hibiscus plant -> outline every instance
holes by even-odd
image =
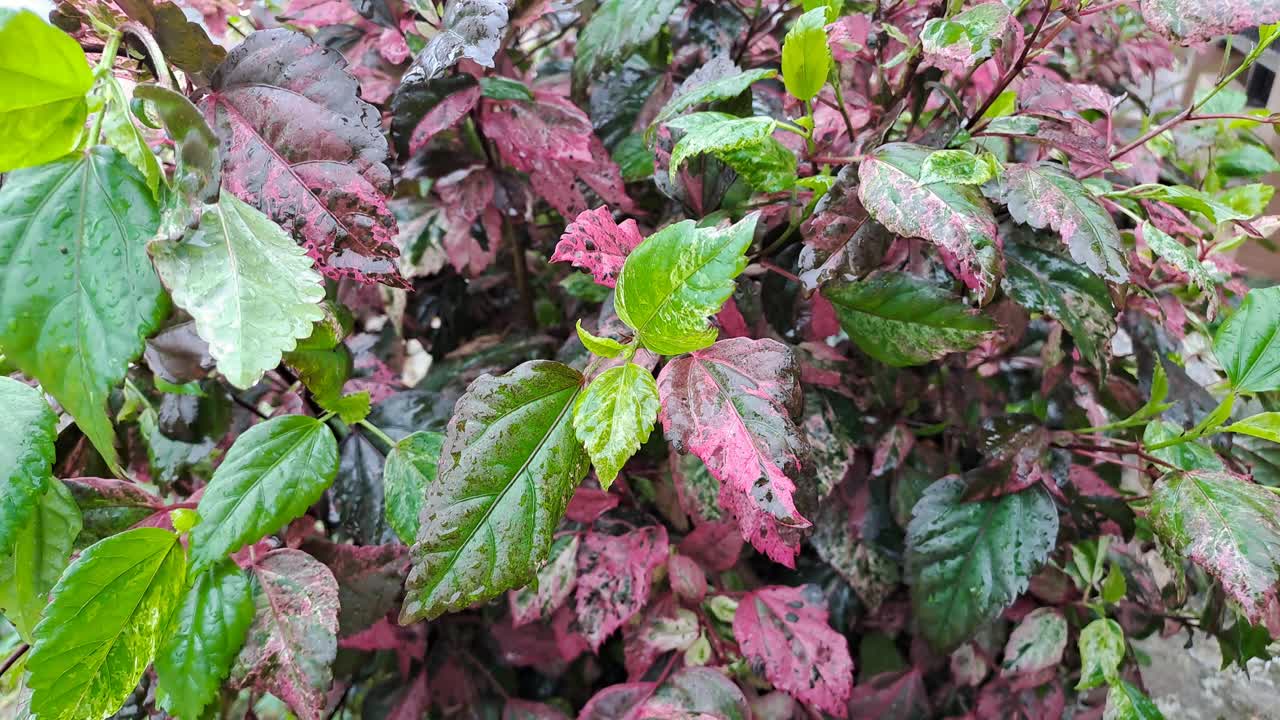
[[[1280,4],[1263,0],[61,0],[50,14],[0,8],[0,659],[0,716],[49,720],[109,718],[662,718],[1162,718],[1143,684],[1141,642],[1156,635],[1217,640],[1224,667],[1269,657],[1280,618],[1280,292],[1235,258],[1267,252],[1277,116],[1251,107],[1242,84],[1280,32]],[[1222,69],[1201,79],[1171,70],[1216,46]]]

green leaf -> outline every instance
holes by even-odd
[[[668,126],[685,132],[672,149],[669,167],[670,178],[674,181],[682,164],[688,159],[703,154],[712,154],[730,166],[752,187],[761,192],[775,192],[790,188],[795,183],[796,165],[795,154],[771,136],[777,124],[772,118],[760,116],[741,118],[721,112],[699,112],[667,122]]]
[[[1238,212],[1250,218],[1256,217],[1265,211],[1275,194],[1275,187],[1264,183],[1251,183],[1230,188],[1221,192],[1217,196],[1217,200]]]
[[[795,20],[785,36],[782,51],[782,72],[787,93],[803,101],[812,100],[821,90],[826,83],[833,62],[825,29],[827,10],[823,7],[808,11]]]
[[[47,492],[37,500],[33,514],[20,526],[14,528],[14,541],[10,549],[0,556],[0,611],[14,626],[25,642],[31,642],[33,632],[45,606],[49,590],[53,588],[65,568],[82,523],[80,510],[66,487],[61,481],[51,479]]]
[[[34,634],[35,639],[27,665],[27,684],[33,691],[31,710],[43,720],[79,720],[109,717],[121,708],[154,658],[168,620],[181,601],[187,560],[175,534],[156,528],[138,528],[107,538],[85,550],[63,575],[51,593],[53,598]]]
[[[1134,686],[1123,680],[1119,680],[1111,685],[1107,695],[1107,703],[1103,716],[1103,720],[1164,720],[1164,717],[1157,706],[1147,696]]]
[[[944,182],[966,185],[981,185],[993,177],[991,164],[974,154],[965,150],[947,149],[935,151],[926,157],[921,167],[920,184]]]
[[[1175,268],[1187,274],[1195,284],[1207,294],[1216,299],[1214,279],[1209,271],[1200,261],[1194,252],[1148,221],[1144,221],[1141,230],[1143,239],[1155,255],[1163,259]]]
[[[950,651],[996,617],[1026,590],[1030,578],[1055,545],[1058,527],[1058,514],[1053,499],[1040,485],[993,499],[964,502],[969,485],[957,475],[940,479],[929,487],[915,507],[907,532],[907,563],[913,608],[924,636],[938,651]]]
[[[402,439],[392,448],[387,456],[383,475],[385,514],[389,525],[406,545],[412,545],[419,531],[419,520],[422,506],[429,487],[436,480],[444,435],[438,432],[418,431]]]
[[[694,106],[736,98],[751,87],[755,82],[776,77],[777,70],[760,68],[740,72],[725,77],[721,77],[673,96],[652,121],[651,127],[664,123]]]
[[[528,583],[547,557],[557,527],[576,487],[588,470],[588,457],[572,431],[572,409],[584,381],[580,373],[565,365],[548,361],[530,361],[499,377],[485,375],[474,381],[457,403],[448,426],[437,479],[428,485],[421,515],[423,521],[411,554],[413,566],[406,583],[406,599],[400,617],[404,623],[462,609]]]
[[[57,418],[40,391],[11,378],[0,376],[0,436],[6,439],[0,443],[0,559],[9,554],[20,531],[36,513],[41,498],[52,484],[52,467],[55,457],[55,443],[57,435]]]
[[[1280,389],[1280,286],[1250,290],[1239,307],[1218,329],[1214,338],[1214,352],[1236,391],[1257,393]]]
[[[1001,665],[1001,674],[1005,676],[1020,675],[1037,672],[1060,665],[1068,639],[1068,624],[1061,611],[1055,608],[1040,607],[1027,614],[1014,628],[1007,641]]]
[[[138,171],[116,150],[98,146],[86,152],[9,175],[0,193],[0,291],[0,344],[7,359],[33,378],[69,412],[111,468],[119,470],[114,431],[106,411],[107,394],[123,379],[129,363],[143,352],[144,338],[160,326],[170,306],[143,247],[157,229],[158,213],[154,199]]]
[[[591,457],[603,489],[608,489],[625,463],[650,436],[660,405],[657,385],[651,373],[643,367],[628,361],[624,365],[607,370],[595,378],[575,402],[573,421],[576,435]]]
[[[1263,623],[1268,604],[1275,601],[1280,569],[1280,497],[1267,488],[1245,481],[1225,472],[1196,471],[1172,473],[1159,482],[1152,494],[1150,520],[1157,535],[1169,549],[1186,557],[1220,582],[1227,596],[1239,604],[1245,616],[1254,624]]]
[[[198,109],[183,95],[156,85],[140,85],[134,89],[134,96],[149,102],[174,144],[174,171],[172,189],[164,205],[158,237],[178,241],[189,229],[197,226],[203,206],[217,203],[221,185],[221,166],[220,143]]]
[[[76,41],[28,10],[0,9],[0,173],[52,161],[72,150],[81,136],[87,115],[86,95],[93,84],[93,76],[84,53]]]
[[[224,560],[199,575],[187,593],[168,630],[154,662],[158,680],[156,695],[158,704],[169,713],[184,718],[200,718],[204,707],[214,700],[245,640],[248,629],[253,620],[255,607],[248,577],[233,561]]]
[[[835,281],[824,286],[822,292],[833,304],[842,327],[856,345],[867,354],[891,366],[904,367],[923,364],[952,353],[971,349],[997,328],[989,318],[977,313],[952,294],[906,273],[891,272],[879,274],[868,280],[855,282]]]
[[[479,82],[483,96],[496,100],[512,100],[531,101],[535,99],[532,91],[522,82],[516,79],[497,76],[480,78]]]
[[[1222,461],[1211,448],[1197,441],[1188,441],[1149,451],[1154,457],[1183,470],[1221,470],[1225,467]],[[1173,439],[1183,434],[1183,428],[1169,421],[1151,420],[1143,430],[1143,446],[1150,446]]]
[[[1280,412],[1265,412],[1251,416],[1223,428],[1228,432],[1243,434],[1256,437],[1276,443],[1280,443]]]
[[[101,111],[102,117],[102,138],[128,158],[132,165],[141,172],[153,196],[159,198],[159,187],[164,177],[164,173],[155,154],[134,122],[129,100],[118,80],[113,76],[108,76],[95,92],[105,104]]]
[[[1010,21],[1010,10],[1001,2],[979,4],[948,19],[934,18],[927,21],[920,35],[923,51],[928,55],[936,56],[941,60],[969,67],[974,61],[992,57],[996,48],[1001,44],[1005,31]]]
[[[337,414],[343,422],[350,425],[364,419],[370,413],[371,403],[369,392],[363,391],[344,396],[342,391],[353,370],[353,357],[346,345],[337,344],[327,349],[300,349],[284,353],[283,361],[297,373],[299,378],[311,393],[313,398],[323,410]]]
[[[604,0],[579,32],[574,57],[572,76],[574,88],[584,88],[589,79],[608,67],[616,64],[656,36],[666,25],[668,19],[680,4],[680,0]]]
[[[997,229],[993,212],[979,191],[972,186],[943,183],[921,184],[923,164],[934,149],[909,143],[893,143],[877,147],[859,166],[859,198],[870,215],[892,232],[905,237],[920,237],[938,246],[952,271],[969,287],[987,298],[994,293],[1000,270],[999,253],[995,241]]]
[[[1239,220],[1246,220],[1253,216],[1241,213],[1229,206],[1217,201],[1205,192],[1184,185],[1170,186],[1155,184],[1143,184],[1121,191],[1106,194],[1110,197],[1160,200],[1182,209],[1202,214],[1215,224]]]
[[[1105,602],[1110,603],[1118,603],[1125,595],[1127,591],[1127,583],[1124,575],[1117,565],[1113,564],[1100,589],[1100,595]]]
[[[294,350],[297,340],[310,336],[313,324],[325,317],[319,305],[325,294],[321,279],[304,249],[263,213],[227,192],[222,192],[217,205],[206,207],[196,231],[182,242],[159,241],[149,246],[155,265],[177,305],[187,311],[195,321],[197,332],[207,343],[218,368],[231,384],[246,390],[256,384],[265,372],[279,365],[283,352]]]
[[[1043,313],[1059,321],[1069,333],[1084,359],[1097,368],[1105,367],[1110,340],[1116,329],[1114,307],[1105,282],[1091,271],[1055,253],[1028,243],[1006,241],[1005,245],[1006,275],[1002,287],[1014,301],[1031,311]]]
[[[191,533],[193,570],[199,572],[233,552],[274,532],[305,513],[332,483],[336,475],[338,460],[337,442],[328,427],[314,418],[298,415],[272,418],[256,425],[238,437],[208,483],[197,508],[202,520]]]
[[[1270,173],[1280,172],[1280,164],[1269,149],[1258,145],[1246,144],[1219,154],[1215,159],[1215,169],[1218,174],[1224,177],[1236,178],[1240,177],[1257,178]]]
[[[626,346],[611,338],[604,338],[596,336],[585,330],[579,318],[576,327],[577,334],[579,339],[589,352],[602,358],[614,358],[621,354]]]
[[[652,235],[633,250],[625,262],[617,282],[616,307],[619,318],[634,330],[646,348],[663,355],[676,355],[707,347],[715,341],[718,331],[708,323],[708,318],[717,313],[733,291],[735,278],[746,268],[745,254],[753,239],[758,215],[752,214],[728,228],[699,228],[691,219],[673,224]]]
[[[1078,644],[1082,667],[1080,680],[1076,686],[1075,690],[1086,690],[1116,681],[1119,677],[1119,666],[1125,655],[1125,638],[1123,628],[1112,619],[1102,618],[1093,621],[1080,632]]]

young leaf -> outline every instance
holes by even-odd
[[[434,80],[464,57],[484,67],[492,67],[508,24],[509,14],[507,4],[501,0],[450,0],[446,3],[439,33],[435,34],[416,58],[404,77],[404,83],[415,83]]]
[[[158,704],[168,712],[182,718],[199,718],[206,705],[215,699],[245,641],[247,631],[254,618],[253,594],[247,576],[233,561],[224,560],[197,576],[174,617],[155,660],[157,677],[156,696]]]
[[[733,168],[747,183],[759,192],[777,192],[790,188],[795,182],[796,155],[771,136],[778,124],[771,118],[760,116],[744,118],[717,112],[699,112],[668,121],[668,127],[682,130],[684,134],[672,149],[669,166],[670,177],[674,181],[682,164],[689,158],[704,154],[712,154]]]
[[[1125,643],[1124,632],[1119,623],[1107,618],[1101,618],[1093,621],[1079,632],[1079,651],[1082,665],[1080,680],[1076,686],[1076,690],[1086,690],[1117,681],[1119,677],[1119,665],[1123,660],[1125,652]]]
[[[818,94],[826,83],[833,62],[825,27],[827,20],[825,7],[810,10],[797,18],[788,31],[783,41],[781,64],[785,88],[790,95],[802,101],[810,101]]]
[[[50,479],[47,491],[35,501],[32,514],[20,525],[12,528],[12,543],[9,550],[0,556],[0,611],[28,644],[45,607],[48,593],[55,585],[67,564],[74,542],[82,526],[81,513],[66,486],[60,480]]]
[[[239,436],[211,478],[196,509],[203,521],[191,532],[193,571],[202,571],[227,555],[276,531],[304,513],[332,483],[337,472],[338,454],[336,441],[328,427],[314,418],[300,415],[289,415],[271,419],[254,426]]]
[[[576,435],[591,458],[603,488],[607,490],[625,463],[647,440],[652,430],[660,405],[657,385],[651,373],[643,367],[629,361],[619,367],[611,368],[597,376],[575,402],[573,421]]]
[[[412,551],[413,566],[406,583],[406,600],[400,616],[402,624],[435,616],[495,597],[503,591],[528,584],[548,554],[555,530],[576,487],[589,468],[588,457],[572,431],[572,408],[584,382],[580,373],[564,365],[547,361],[530,361],[497,378],[487,374],[474,381],[457,403],[448,426],[437,479],[427,487],[421,515],[423,521]]]
[[[387,522],[401,540],[407,545],[412,545],[419,531],[419,519],[423,503],[429,487],[437,478],[438,466],[444,436],[439,432],[418,431],[400,440],[387,455],[383,476],[385,511]]]
[[[1276,588],[1280,580],[1280,497],[1267,489],[1224,472],[1200,471],[1171,473],[1158,483],[1152,495],[1150,519],[1157,535],[1174,552],[1184,555],[1220,582],[1227,596],[1236,602],[1250,621],[1256,624],[1263,622],[1268,605],[1276,600]]]
[[[1114,221],[1106,210],[1079,181],[1058,165],[1014,163],[1006,166],[1002,181],[1003,199],[1015,220],[1037,229],[1051,228],[1059,233],[1067,244],[1072,258],[1108,280],[1124,282],[1128,277],[1121,237]]]
[[[1203,191],[1183,185],[1170,186],[1157,184],[1144,184],[1113,193],[1108,193],[1108,197],[1114,197],[1156,200],[1168,203],[1181,209],[1199,213],[1207,218],[1215,225],[1236,220],[1249,220],[1253,215],[1238,210],[1229,205],[1219,201]]]
[[[1104,281],[1087,269],[1053,252],[1030,243],[1005,242],[1006,276],[1001,286],[1013,300],[1028,310],[1044,313],[1062,323],[1086,361],[1098,368],[1105,367],[1111,337],[1115,334],[1115,309]]]
[[[303,34],[283,29],[254,32],[229,54],[212,78],[211,89],[199,106],[222,143],[223,188],[266,214],[302,243],[325,276],[408,287],[397,268],[396,219],[385,204],[391,178],[385,163],[387,146],[376,109],[359,98],[357,83],[340,54],[319,45]]]
[[[33,691],[30,710],[44,720],[77,720],[108,717],[118,711],[154,658],[170,615],[181,602],[187,560],[177,535],[157,528],[139,528],[106,539],[85,550],[67,570],[52,591],[53,598],[34,634],[35,639],[27,665],[27,684]]]
[[[830,628],[825,599],[815,585],[799,587],[769,586],[752,591],[740,600],[733,621],[733,633],[741,648],[743,655],[754,667],[763,668],[764,677],[776,687],[832,715],[845,718],[853,681],[853,664],[846,639]]]
[[[621,627],[647,604],[654,571],[666,561],[669,552],[666,528],[659,525],[639,528],[617,536],[588,531],[583,538],[578,556],[578,578],[575,594],[578,623],[585,638],[593,651],[597,652],[608,636]]]
[[[0,8],[0,173],[42,164],[60,157],[74,148],[82,133],[87,114],[86,96],[93,83],[93,75],[79,43],[29,10]]]
[[[907,568],[910,579],[912,605],[925,638],[939,651],[950,651],[996,617],[1025,591],[1031,576],[1048,555],[1057,538],[1058,514],[1052,497],[1040,486],[990,499],[963,502],[969,487],[964,479],[950,475],[931,484],[914,508],[907,532]]]
[[[611,338],[595,336],[583,328],[580,318],[576,326],[577,336],[587,350],[597,356],[604,358],[615,358],[622,354],[625,348],[623,344]]]
[[[665,26],[669,17],[680,4],[680,0],[604,0],[579,32],[572,70],[573,87],[584,88],[589,80],[603,70],[615,64],[656,36]]]
[[[0,376],[0,437],[8,438],[0,446],[0,559],[9,555],[19,532],[37,512],[41,498],[52,484],[52,467],[55,457],[54,443],[57,437],[57,418],[39,390],[11,378]]]
[[[252,570],[257,580],[256,612],[243,648],[236,660],[231,676],[239,688],[252,687],[260,692],[269,692],[285,702],[300,720],[320,720],[325,717],[326,695],[333,681],[332,665],[336,656],[339,600],[337,584],[331,570],[302,551],[285,548],[273,551],[258,559]]]
[[[1243,30],[1280,21],[1280,7],[1268,2],[1242,3],[1231,0],[1142,0],[1141,5],[1142,16],[1150,28],[1167,38],[1188,46],[1203,43],[1221,36],[1229,36]]]
[[[312,261],[292,239],[265,215],[229,193],[222,193],[217,205],[206,209],[195,232],[181,242],[154,242],[149,247],[155,266],[177,305],[193,316],[199,336],[206,341],[221,373],[235,386],[246,390],[256,384],[265,372],[279,365],[283,353],[295,349],[297,339],[306,338],[324,314],[318,304],[326,294],[319,275],[312,270]]]
[[[1141,225],[1141,234],[1143,239],[1154,254],[1167,262],[1176,269],[1187,274],[1195,284],[1203,290],[1214,304],[1217,300],[1217,295],[1214,291],[1215,283],[1209,271],[1200,261],[1194,252],[1148,221]]]
[[[664,367],[658,379],[662,407],[659,417],[668,438],[679,451],[694,453],[721,484],[720,503],[730,508],[743,503],[782,525],[797,528],[810,526],[795,507],[796,483],[809,448],[793,419],[803,405],[795,356],[784,344],[768,339],[733,338],[676,359]],[[768,521],[740,513],[738,519],[743,536],[779,563],[790,565],[795,555]]]
[[[116,150],[101,146],[48,164],[10,174],[0,192],[0,267],[7,269],[0,277],[0,345],[9,361],[35,380],[68,411],[111,468],[118,467],[114,430],[105,410],[108,393],[123,379],[129,363],[143,352],[144,338],[157,329],[169,311],[167,298],[143,247],[157,230],[158,214],[155,200],[138,171]]]
[[[728,228],[700,228],[691,220],[675,223],[650,236],[628,256],[618,280],[616,307],[619,318],[636,332],[641,342],[654,353],[676,355],[707,347],[715,341],[717,330],[708,324],[708,318],[716,313],[733,292],[734,280],[747,265],[745,254],[753,239],[758,215],[752,214]]]
[[[1280,352],[1276,349],[1280,344],[1280,286],[1250,290],[1239,307],[1218,329],[1214,337],[1214,353],[1225,371],[1234,389],[1241,392],[1257,393],[1280,389]]]
[[[965,150],[936,150],[922,162],[920,184],[927,184],[942,182],[964,185],[981,185],[993,177],[991,164],[974,154]]]
[[[947,355],[974,347],[996,329],[994,322],[975,312],[959,299],[946,291],[905,273],[892,272],[878,275],[868,280],[856,282],[835,281],[823,286],[823,295],[833,303],[842,328],[860,349],[884,363],[897,367],[920,365]]]
[[[725,55],[720,55],[693,72],[677,90],[651,123],[651,127],[655,127],[698,105],[736,98],[758,81],[777,77],[777,70],[765,68],[742,71]]]
[[[893,232],[906,237],[921,237],[937,245],[951,270],[970,288],[987,298],[994,292],[1000,270],[994,215],[979,191],[973,187],[940,182],[922,186],[923,164],[934,149],[908,143],[893,143],[877,147],[861,164],[859,170],[859,198],[871,216]]]
[[[1107,696],[1106,706],[1103,715],[1103,720],[1164,720],[1164,716],[1154,702],[1141,691],[1126,681],[1121,679],[1111,684]]]
[[[1058,609],[1044,607],[1034,610],[1021,620],[1009,635],[1004,651],[1001,673],[1006,676],[1035,673],[1057,666],[1061,661],[1068,641],[1068,628],[1066,619]]]
[[[1228,432],[1250,435],[1256,437],[1276,443],[1280,443],[1280,412],[1265,412],[1256,414],[1229,425],[1223,428]]]
[[[600,285],[613,288],[627,257],[643,240],[633,219],[628,219],[619,224],[613,220],[612,214],[607,206],[581,212],[566,228],[551,258],[551,262],[570,262],[574,266],[589,271]]]

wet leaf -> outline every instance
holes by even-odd
[[[575,596],[578,625],[592,650],[597,652],[608,637],[644,608],[648,601],[653,572],[666,561],[668,554],[668,541],[666,529],[660,525],[635,529],[621,535],[610,535],[599,532],[588,532],[583,537],[578,556]]]
[[[652,125],[656,126],[680,115],[685,111],[699,105],[736,98],[749,89],[755,82],[776,77],[777,70],[765,68],[742,71],[728,57],[722,55],[710,61],[689,75],[654,119]]]
[[[922,162],[920,183],[927,184],[938,182],[945,182],[964,185],[981,185],[993,177],[992,165],[982,158],[964,150],[936,150]]]
[[[604,0],[579,32],[573,66],[573,83],[576,88],[584,88],[589,80],[603,70],[616,64],[657,35],[666,25],[667,20],[680,4],[680,0]]]
[[[76,478],[64,481],[81,512],[83,522],[81,532],[75,539],[74,549],[82,549],[100,540],[122,532],[164,507],[164,501],[132,482],[113,479],[89,478]]]
[[[172,191],[162,209],[161,225],[158,236],[163,239],[178,241],[190,229],[198,226],[204,205],[218,203],[221,181],[220,143],[198,110],[184,95],[156,85],[140,85],[134,89],[134,96],[150,102],[174,145],[174,158],[175,168],[171,185]]]
[[[668,121],[667,126],[684,132],[671,151],[669,166],[670,179],[674,182],[682,165],[689,159],[704,154],[713,155],[731,167],[758,192],[776,192],[788,189],[794,185],[796,170],[796,155],[772,136],[777,124],[772,118],[760,116],[741,118],[724,113],[707,111],[687,115]]]
[[[1110,340],[1116,331],[1114,306],[1104,281],[1087,269],[1052,252],[1028,243],[1010,242],[1005,245],[1006,275],[1003,285],[1005,292],[1016,302],[1029,310],[1043,313],[1059,321],[1069,333],[1084,359],[1095,367],[1104,368],[1108,358]]]
[[[55,458],[55,441],[57,437],[57,417],[39,390],[7,377],[0,377],[0,408],[5,409],[0,416],[0,435],[8,439],[0,447],[0,559],[10,554],[20,532],[37,513],[46,491],[53,486],[52,466]]]
[[[1005,675],[1030,674],[1060,665],[1068,640],[1068,628],[1066,619],[1057,608],[1037,608],[1023,618],[1010,634],[1004,650],[1002,671]]]
[[[302,550],[327,566],[337,580],[339,597],[338,638],[350,638],[378,624],[398,604],[404,577],[408,568],[408,549],[400,544],[370,545],[357,545],[329,542],[316,539],[303,543]]]
[[[164,56],[165,61],[189,74],[209,76],[225,58],[227,53],[223,47],[213,42],[199,23],[189,20],[180,6],[168,1],[154,2],[150,0],[122,0],[116,4],[132,19],[140,23],[150,31]]]
[[[1275,349],[1280,340],[1280,286],[1250,290],[1241,304],[1219,328],[1214,337],[1214,352],[1227,375],[1233,388],[1242,392],[1265,392],[1280,389],[1280,353]]]
[[[1102,720],[1164,720],[1164,716],[1154,702],[1138,689],[1126,681],[1120,680],[1111,685],[1107,697],[1107,701]]]
[[[382,478],[384,489],[385,511],[387,522],[405,545],[412,545],[419,531],[419,517],[429,487],[436,480],[444,435],[438,432],[418,431],[399,441],[390,451],[387,456]]]
[[[1002,2],[988,2],[975,5],[947,19],[935,18],[928,20],[921,31],[922,49],[927,60],[939,67],[947,69],[959,68],[961,72],[973,65],[975,61],[981,61],[993,56],[997,48],[1001,45],[1011,20],[1010,10]]]
[[[25,642],[32,642],[32,634],[45,607],[49,592],[57,582],[67,564],[82,523],[80,511],[70,493],[61,481],[50,479],[48,489],[35,502],[31,513],[21,525],[13,526],[10,549],[0,556],[0,612],[14,627]]]
[[[648,440],[660,407],[658,387],[650,371],[628,360],[624,365],[607,370],[594,378],[575,403],[573,421],[576,436],[591,458],[603,488],[607,490],[627,460]]]
[[[620,224],[616,223],[608,207],[602,206],[596,209],[582,212],[566,227],[551,258],[551,262],[570,262],[574,266],[590,272],[599,284],[608,287],[614,287],[627,257],[643,240],[633,219],[626,219]]]
[[[455,125],[475,107],[481,96],[481,90],[475,78],[466,73],[427,80],[402,83],[391,102],[391,136],[397,152],[403,159],[416,154],[437,134]]]
[[[93,83],[93,76],[84,52],[76,41],[29,10],[9,8],[0,8],[0,81],[0,173],[53,161],[72,150],[81,137],[87,114],[86,96]]]
[[[578,571],[578,553],[582,535],[574,534],[557,538],[552,546],[547,563],[537,572],[537,582],[508,594],[513,627],[518,627],[539,620],[549,620],[573,593],[577,585]]]
[[[405,77],[406,82],[428,81],[437,78],[461,59],[467,58],[484,67],[493,67],[495,56],[507,29],[508,17],[507,3],[502,0],[447,0],[440,26],[440,32],[433,37],[415,59]]]

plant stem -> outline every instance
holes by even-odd
[[[395,447],[397,442],[371,423],[366,420],[360,420],[357,424],[367,430],[376,437],[388,445],[388,447]]]
[[[135,21],[127,21],[121,25],[120,29],[133,35],[143,43],[155,71],[157,82],[167,89],[174,90],[173,80],[161,49],[152,34],[146,27]]]
[[[513,261],[513,273],[520,300],[519,317],[526,327],[531,330],[535,328],[536,324],[533,306],[533,300],[528,278],[527,261],[525,255],[524,238],[520,233],[516,233],[509,220],[504,213],[502,223],[502,230],[504,238],[512,249]]]
[[[839,73],[837,72],[836,81],[831,83],[841,116],[842,117],[851,143],[855,137],[855,132],[844,101],[840,82],[839,81]]]
[[[95,75],[105,74],[110,76],[123,34],[117,31],[109,35],[98,65],[95,71]],[[97,145],[100,138],[105,115],[105,107],[96,117],[89,138],[89,146]]]
[[[1027,37],[1024,47],[1018,58],[996,85],[982,105],[973,113],[965,125],[965,129],[972,130],[1012,82],[1023,70],[1037,39],[1042,31],[1050,13],[1050,5],[1047,1],[1045,7],[1031,34]]]
[[[30,644],[22,643],[0,666],[0,678],[30,649]]]

